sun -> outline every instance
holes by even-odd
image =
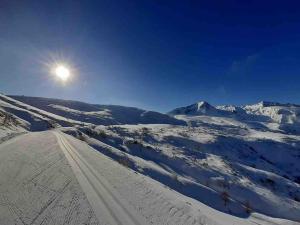
[[[66,67],[62,65],[60,65],[55,68],[55,73],[56,77],[57,77],[63,81],[67,81],[69,79],[70,75],[70,70]]]

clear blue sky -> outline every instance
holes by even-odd
[[[8,0],[0,2],[0,91],[9,94],[18,94],[81,100],[89,102],[127,105],[160,111],[166,111],[201,100],[205,100],[213,104],[241,104],[252,103],[263,100],[300,103],[300,3],[291,0],[285,1],[245,1],[238,0],[210,1],[141,0],[123,1],[105,0],[91,1],[21,1]],[[54,59],[66,62],[76,71],[71,82],[66,85],[62,85],[51,78],[48,66]]]

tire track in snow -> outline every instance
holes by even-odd
[[[93,208],[96,215],[100,223],[104,220],[108,224],[116,224],[120,225],[125,224],[130,224],[134,225],[143,224],[147,224],[144,218],[136,213],[139,213],[136,211],[132,214],[132,208],[126,203],[119,200],[118,194],[112,192],[103,178],[99,176],[89,164],[85,161],[71,144],[64,138],[62,133],[54,132],[57,138],[60,146],[71,166],[90,203]]]

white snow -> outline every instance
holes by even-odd
[[[32,102],[32,106],[1,94],[0,99],[0,224],[190,224],[227,225],[240,224],[300,224],[300,163],[299,106],[291,104],[265,103],[242,107],[230,106],[212,106],[205,102],[201,102],[174,110],[170,114],[178,119],[163,114],[119,106],[105,106],[62,100],[19,97],[27,102]]]
[[[135,172],[106,157],[82,142],[58,132],[48,132],[33,133],[17,137],[8,141],[0,146],[1,158],[1,166],[0,175],[1,185],[0,224],[106,224],[229,224],[289,224],[284,220],[274,219],[257,214],[245,219],[231,216],[220,212],[170,189],[156,181]]]

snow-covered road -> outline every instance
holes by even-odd
[[[239,224],[243,225],[258,224],[284,224],[282,220],[264,220],[260,218],[240,218],[231,216],[213,209],[199,202],[170,189],[155,180],[135,172],[114,161],[90,147],[85,143],[58,131],[47,131],[30,133],[13,138],[0,145],[0,224],[6,225],[17,224],[60,224],[126,224],[130,225],[141,224],[204,224],[213,225],[222,224],[227,225]]]
[[[22,135],[9,140],[0,145],[0,225],[26,224],[100,224],[97,219],[91,207],[78,183],[76,178],[57,142],[57,138],[50,132],[39,132]]]

